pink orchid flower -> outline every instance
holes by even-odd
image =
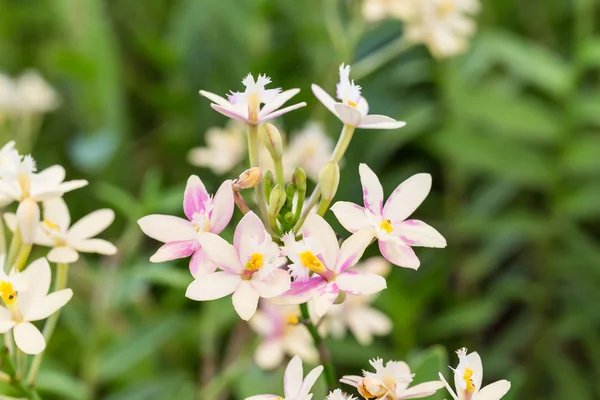
[[[141,218],[138,222],[143,232],[150,237],[164,243],[150,259],[151,262],[157,263],[192,256],[190,263],[190,270],[193,276],[212,272],[217,268],[206,256],[197,238],[200,233],[207,232],[218,234],[225,228],[232,218],[234,207],[232,184],[230,180],[223,182],[214,197],[209,195],[204,185],[198,176],[193,175],[188,178],[184,196],[183,207],[187,219],[165,215],[151,215]]]
[[[283,251],[292,262],[289,266],[290,272],[296,279],[292,285],[290,291],[276,301],[282,304],[302,304],[312,299],[315,315],[320,318],[324,315],[337,298],[340,292],[344,292],[354,295],[366,295],[376,293],[386,288],[386,282],[384,278],[375,274],[350,270],[359,260],[370,243],[373,235],[368,231],[361,231],[352,235],[339,246],[337,237],[329,224],[319,214],[311,214],[306,220],[301,230],[302,240],[297,242],[293,234],[288,232],[283,238],[284,246]],[[313,277],[309,277],[310,273],[314,273]]]
[[[287,271],[281,269],[285,264],[285,259],[281,254],[278,246],[267,232],[261,220],[254,212],[249,212],[242,219],[236,228],[232,245],[214,233],[200,233],[198,239],[208,258],[222,270],[208,275],[198,277],[188,286],[186,297],[199,301],[213,300],[232,294],[232,300],[235,310],[241,318],[247,321],[254,315],[260,298],[271,298],[279,296],[289,290],[291,279]]]
[[[369,107],[366,99],[361,94],[361,87],[350,80],[349,76],[350,72],[350,66],[341,64],[339,68],[340,81],[337,85],[337,91],[336,95],[340,102],[336,102],[327,92],[314,83],[311,87],[314,94],[321,103],[331,112],[346,125],[352,126],[357,128],[372,129],[397,129],[406,125],[406,122],[396,120],[387,116],[381,115],[369,114]]]
[[[415,219],[406,220],[425,199],[431,188],[431,175],[424,173],[416,174],[399,185],[383,205],[383,190],[377,175],[365,164],[360,164],[359,170],[363,193],[364,207],[350,202],[337,202],[331,209],[341,224],[346,229],[350,232],[356,232],[366,230],[379,240],[379,247],[383,256],[393,264],[403,267],[417,269],[421,263],[411,247],[415,246],[442,248],[446,246],[446,240],[437,230],[423,222]]]

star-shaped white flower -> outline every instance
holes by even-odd
[[[339,70],[340,80],[337,86],[337,97],[341,102],[336,102],[329,94],[316,84],[312,84],[312,90],[317,99],[339,119],[346,125],[358,128],[371,129],[395,129],[403,127],[407,123],[383,115],[369,114],[369,107],[366,99],[361,94],[361,87],[357,85],[349,79],[350,67],[341,63]]]
[[[299,89],[293,89],[282,92],[280,88],[272,89],[265,89],[265,86],[271,83],[271,79],[265,75],[258,75],[256,82],[252,74],[248,74],[242,82],[245,87],[245,92],[231,92],[226,99],[213,93],[201,90],[200,94],[212,101],[211,107],[216,111],[230,118],[242,121],[248,124],[254,125],[265,122],[280,116],[290,111],[306,106],[305,102],[298,103],[281,109],[282,106],[299,92]]]
[[[218,175],[223,175],[240,165],[244,158],[246,151],[246,134],[244,129],[244,125],[233,119],[225,128],[215,127],[210,128],[206,131],[205,136],[206,146],[192,148],[188,154],[188,159],[191,164],[195,166],[209,168]]]
[[[354,396],[346,394],[341,391],[341,389],[336,389],[333,391],[331,391],[325,400],[357,400]]]
[[[13,276],[12,280],[0,275],[0,295],[4,306],[0,306],[0,333],[6,333],[12,329],[16,345],[22,351],[27,354],[39,354],[45,349],[46,345],[43,335],[31,322],[46,319],[67,303],[72,297],[72,289],[65,289],[48,294],[51,281],[51,272],[49,264],[45,258],[40,258],[32,263],[23,272]],[[3,254],[0,258],[0,264],[4,264]]]

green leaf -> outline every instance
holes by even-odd
[[[53,369],[53,370],[42,368],[39,374],[36,386],[40,392],[50,393],[58,396],[62,399],[83,400],[88,398],[89,394],[85,383],[75,378],[64,372]]]

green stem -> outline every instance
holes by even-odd
[[[57,271],[54,289],[55,292],[66,288],[68,280],[68,272],[69,264],[57,264]],[[34,357],[32,364],[27,376],[27,382],[31,387],[35,384],[44,353],[42,352]],[[43,335],[46,343],[48,343],[56,327],[60,314],[60,309],[53,314],[47,320],[43,330]]]
[[[7,251],[6,244],[6,235],[4,227],[4,222],[2,216],[2,214],[0,214],[0,254],[2,254],[6,255],[6,249]]]
[[[328,201],[324,199],[321,199],[317,212],[318,215],[323,216],[325,214],[331,203],[331,201]]]
[[[22,243],[18,252],[15,260],[14,265],[16,271],[22,271],[28,259],[32,249],[32,245],[30,244]]]
[[[324,343],[324,342],[319,333],[317,328],[313,323],[310,317],[307,303],[305,303],[300,305],[303,322],[307,327],[312,337],[319,354],[321,364],[324,368],[325,376],[329,391],[334,390],[337,386],[337,382],[335,370],[328,350]]]
[[[3,348],[2,351],[3,364],[7,370],[8,375],[11,377],[11,385],[16,389],[20,391],[22,395],[31,400],[41,400],[41,398],[34,388],[27,385],[22,381],[17,378],[17,371],[10,355],[7,348]]]
[[[330,160],[339,163],[343,157],[352,139],[355,128],[356,127],[345,124],[333,152]],[[318,202],[320,194],[320,188],[317,183],[298,221],[294,227],[293,232],[297,234],[312,209]]]
[[[411,44],[405,41],[403,37],[399,37],[375,51],[366,57],[353,64],[352,72],[354,79],[358,80],[367,76],[374,72],[395,58],[411,46]]]
[[[279,185],[284,186],[284,171],[283,164],[281,158],[278,160],[274,160],[275,170],[277,182]]]
[[[258,125],[248,125],[249,132],[248,133],[248,147],[250,162],[250,167],[259,167],[259,150]],[[263,188],[262,182],[260,182],[255,188],[256,195],[258,204],[260,211],[261,217],[266,226],[270,225],[269,224],[268,213],[267,208],[267,204]]]
[[[15,261],[18,252],[22,244],[22,238],[18,226],[13,233],[8,253],[6,260],[5,268],[7,273],[9,273]]]

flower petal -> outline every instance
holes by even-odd
[[[72,248],[68,246],[57,246],[50,250],[47,256],[48,260],[55,263],[63,263],[67,264],[76,262],[79,258],[78,252]]]
[[[345,271],[355,265],[359,261],[367,247],[371,244],[372,240],[375,236],[375,233],[373,229],[363,229],[353,234],[342,243],[336,264],[335,272],[340,273]]]
[[[286,368],[284,375],[284,390],[285,398],[289,398],[293,399],[297,398],[303,383],[303,370],[302,361],[300,357],[296,355],[291,359]]]
[[[317,291],[313,298],[313,302],[314,310],[316,317],[320,318],[326,314],[326,313],[337,298],[339,294],[339,288],[336,282],[329,282],[323,287]]]
[[[32,305],[28,311],[23,314],[26,321],[35,321],[45,319],[60,309],[72,298],[73,294],[72,289],[64,289],[50,294],[44,297],[42,301],[37,304]]]
[[[275,111],[269,114],[264,116],[259,119],[259,122],[263,123],[267,121],[271,120],[291,111],[301,108],[306,106],[308,104],[305,102],[301,102]]]
[[[85,216],[73,224],[69,230],[68,235],[70,238],[85,239],[91,238],[97,235],[106,229],[114,221],[115,215],[114,211],[110,209],[102,209],[93,212]]]
[[[265,340],[259,344],[255,351],[254,356],[254,360],[257,365],[263,369],[269,370],[277,368],[282,362],[284,357],[284,353],[281,340],[274,339],[272,340]]]
[[[456,394],[444,377],[441,373],[440,371],[437,375],[441,378],[440,379],[450,394],[454,400],[459,400],[458,396]]]
[[[222,97],[213,93],[202,90],[199,91],[199,94],[207,98],[214,103],[218,105],[226,107],[230,105],[229,101]]]
[[[257,395],[246,398],[245,400],[276,400],[281,399],[281,397],[277,395],[269,394],[264,394],[262,395]]]
[[[242,262],[246,262],[251,257],[252,253],[256,250],[256,246],[262,244],[265,240],[267,234],[263,223],[260,219],[254,212],[250,211],[239,222],[235,230],[233,243],[239,255],[239,257]]]
[[[324,218],[317,214],[310,214],[303,225],[301,231],[304,238],[310,238],[311,241],[320,245],[321,255],[326,267],[332,270],[335,266],[338,257],[339,247],[337,237],[332,227],[326,222]]]
[[[359,344],[366,346],[370,345],[373,339],[373,335],[383,336],[388,335],[392,330],[393,326],[389,317],[382,312],[374,308],[366,307],[362,307],[351,310],[353,312],[348,312],[347,319],[348,327]]]
[[[225,116],[233,119],[242,121],[248,124],[251,124],[251,122],[248,118],[246,113],[242,113],[238,111],[231,107],[225,107],[220,105],[212,104],[211,103],[211,107],[216,111],[220,113]]]
[[[172,216],[153,214],[144,217],[138,220],[138,223],[143,232],[148,236],[154,239],[164,243],[175,241],[192,240],[196,237],[196,231],[190,221],[178,217]]]
[[[17,209],[16,215],[20,234],[24,243],[30,244],[34,244],[36,234],[40,220],[40,211],[37,203],[29,198],[27,198],[20,203]]]
[[[340,103],[336,103],[334,106],[336,113],[344,124],[349,125],[355,127],[359,126],[362,117],[359,111],[355,108],[351,106],[344,104]]]
[[[361,119],[360,124],[357,128],[368,129],[396,129],[404,127],[406,124],[406,122],[396,120],[392,118],[382,115],[366,115]]]
[[[378,275],[365,273],[361,273],[354,271],[348,271],[336,277],[335,281],[341,290],[353,295],[367,295],[377,293],[385,289],[387,286],[385,278]]]
[[[344,228],[350,232],[353,233],[361,229],[367,228],[372,226],[365,213],[364,208],[354,203],[343,201],[337,201],[331,208],[331,210]]]
[[[57,165],[53,165],[37,173],[37,176],[43,180],[52,184],[59,184],[65,180],[66,174],[64,167]]]
[[[189,257],[194,251],[194,240],[188,240],[186,241],[177,241],[169,242],[160,247],[155,254],[150,257],[150,262],[157,263],[183,258]]]
[[[382,255],[392,264],[402,267],[414,269],[418,269],[420,265],[420,262],[413,250],[408,246],[391,242],[385,242],[381,240],[379,242],[379,247]]]
[[[45,349],[46,345],[44,338],[40,331],[34,325],[29,322],[21,322],[14,327],[13,332],[15,342],[18,348],[26,354],[33,355],[39,354]]]
[[[234,246],[230,244],[222,238],[213,233],[200,233],[198,236],[198,241],[202,247],[209,259],[221,269],[235,273],[240,273],[243,271],[243,267],[240,262],[238,255]]]
[[[237,289],[241,282],[241,277],[235,274],[231,274],[225,271],[220,271],[209,275],[201,276],[199,279],[195,279],[188,287],[186,291],[186,297],[198,301],[207,301],[222,298],[232,293]]]
[[[309,393],[316,381],[319,377],[323,371],[324,367],[320,365],[310,371],[304,380],[301,387],[298,397],[298,399],[304,399]]]
[[[419,246],[437,248],[442,248],[446,247],[446,240],[438,231],[429,225],[419,220],[407,220],[394,226],[394,230],[400,237],[404,243],[410,246]]]
[[[472,352],[466,356],[466,361],[468,365],[471,369],[473,373],[471,378],[476,388],[481,388],[482,386],[483,370],[481,358],[477,352]]]
[[[363,193],[364,206],[372,213],[378,216],[382,215],[383,197],[383,189],[378,177],[366,164],[362,163],[359,166],[359,172]]]
[[[43,202],[43,216],[44,220],[49,221],[55,224],[59,227],[62,232],[66,232],[70,224],[70,216],[68,208],[64,200],[61,197],[52,199]]]
[[[434,394],[438,390],[445,386],[442,381],[432,381],[428,382],[425,382],[414,386],[407,389],[403,392],[398,395],[398,399],[402,399],[421,398],[430,396]]]
[[[217,270],[217,265],[212,262],[205,253],[201,247],[198,250],[194,252],[190,261],[189,266],[191,274],[196,278],[213,273]]]
[[[483,388],[478,392],[474,398],[474,400],[480,399],[483,400],[498,400],[502,398],[510,389],[511,385],[509,381],[505,380],[501,380],[490,384]]]
[[[35,305],[42,301],[49,291],[51,279],[51,271],[50,266],[46,258],[39,258],[30,264],[19,276],[23,285],[23,289],[19,294],[19,306],[22,314],[26,315],[30,309],[35,307]]]
[[[426,173],[420,173],[410,177],[399,185],[389,197],[383,209],[383,216],[393,222],[398,222],[403,221],[411,215],[424,200],[430,192],[432,181],[431,175]]]
[[[0,334],[3,334],[7,332],[15,326],[16,324],[17,323],[12,320],[12,314],[9,310],[4,307],[0,306]]]
[[[196,175],[191,175],[188,179],[185,191],[183,204],[184,212],[190,222],[193,218],[194,213],[199,213],[205,210],[205,203],[210,197],[201,179]]]
[[[252,283],[262,298],[271,298],[279,296],[283,294],[289,290],[291,286],[291,277],[287,271],[280,269],[275,269],[267,281],[262,281],[257,277],[259,277],[258,273],[255,273],[252,278]]]
[[[295,305],[305,303],[314,297],[315,293],[328,282],[320,276],[315,276],[306,281],[301,281],[297,280],[291,283],[291,286],[289,291],[285,293],[280,297],[275,298],[271,300],[272,304],[281,305]]]
[[[337,117],[340,118],[334,106],[337,102],[329,94],[316,84],[312,84],[311,87],[313,93],[322,104],[331,112]]]
[[[225,180],[220,186],[214,197],[213,203],[214,207],[210,216],[211,232],[219,234],[228,225],[232,217],[235,205],[233,196],[232,181],[230,180]]]
[[[105,255],[113,255],[117,253],[117,248],[112,243],[107,241],[103,239],[93,238],[95,239],[88,239],[77,241],[71,243],[72,247],[81,252],[94,253]]]
[[[35,236],[34,244],[50,247],[54,246],[54,244],[50,237],[45,233],[40,224],[37,229]],[[17,218],[16,214],[10,213],[4,213],[4,219],[7,226],[13,233],[17,226]]]
[[[255,313],[257,309],[259,297],[259,293],[248,280],[242,280],[236,291],[233,294],[232,299],[233,305],[237,313],[243,320],[248,321]]]
[[[287,90],[281,93],[272,101],[264,105],[260,111],[258,115],[259,119],[269,114],[278,109],[289,100],[300,92],[300,89],[294,89]]]

